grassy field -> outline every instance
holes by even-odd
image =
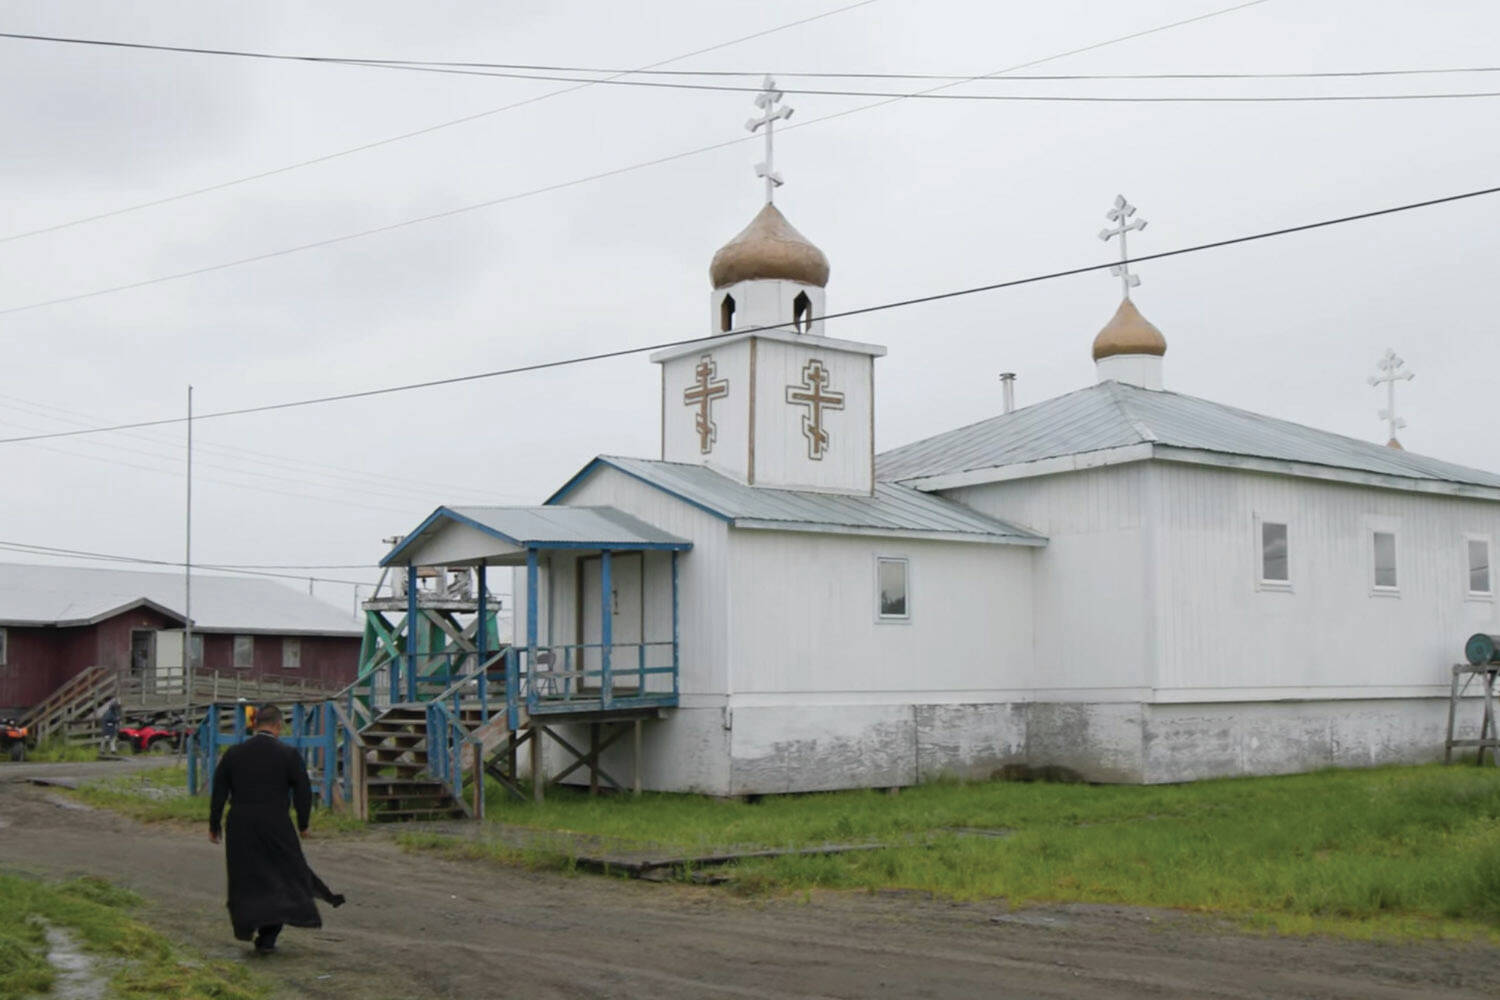
[[[208,795],[193,797],[187,793],[186,769],[184,765],[169,765],[85,783],[69,793],[88,804],[116,811],[143,822],[206,826],[209,807]],[[311,820],[310,837],[342,834],[365,830],[367,825],[343,813],[315,807]]]
[[[68,930],[85,951],[102,959],[100,969],[109,982],[115,996],[128,1000],[255,1000],[268,992],[240,967],[231,963],[206,962],[187,954],[157,932],[129,916],[129,911],[139,904],[139,898],[102,880],[86,878],[60,884],[50,884],[0,873],[0,953],[0,1000],[18,1000],[51,990],[56,976],[48,960],[44,923]]]
[[[33,763],[60,762],[91,762],[99,759],[98,746],[70,744],[60,739],[54,739],[28,749],[26,760]]]
[[[726,870],[745,892],[821,889],[913,889],[959,900],[1002,899],[1010,903],[1080,901],[1146,905],[1220,913],[1279,931],[1330,931],[1357,936],[1477,937],[1500,942],[1500,768],[1424,766],[1201,782],[1187,785],[1144,787],[1019,783],[935,784],[905,789],[896,797],[872,791],[768,797],[754,804],[677,795],[593,799],[568,791],[552,792],[542,807],[491,797],[490,821],[683,851],[732,845],[779,846],[880,842],[890,849],[845,855],[754,861]],[[457,848],[469,854],[490,851],[500,860],[566,864],[567,858],[480,842]],[[407,838],[411,846],[455,850],[455,845],[431,836]]]

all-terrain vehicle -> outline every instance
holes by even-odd
[[[11,718],[0,719],[0,750],[9,760],[18,762],[25,760],[28,733],[28,729],[20,725],[19,720]]]
[[[180,719],[168,719],[158,716],[144,722],[134,722],[119,729],[119,737],[131,746],[135,753],[149,753],[166,754],[178,751],[187,732]]]

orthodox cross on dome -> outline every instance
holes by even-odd
[[[747,120],[746,129],[752,133],[765,126],[765,160],[755,166],[756,175],[766,180],[766,203],[773,203],[774,188],[783,185],[783,178],[774,170],[773,149],[774,122],[779,119],[790,119],[794,109],[789,106],[774,107],[784,97],[783,92],[777,89],[773,78],[768,75],[764,78],[762,90],[755,99],[756,106],[761,109],[761,117]]]
[[[824,412],[828,410],[840,410],[844,408],[845,397],[843,393],[829,391],[830,375],[820,359],[809,359],[802,371],[802,384],[786,387],[786,399],[789,404],[807,407],[808,412],[802,415],[802,431],[808,442],[808,455],[811,460],[820,461],[830,446],[830,435],[823,425]]]
[[[1376,365],[1382,374],[1367,378],[1368,384],[1375,388],[1384,383],[1387,387],[1388,399],[1386,408],[1377,412],[1379,417],[1388,422],[1389,439],[1388,444],[1394,447],[1400,447],[1397,437],[1397,431],[1405,427],[1407,423],[1396,415],[1395,398],[1395,384],[1399,381],[1409,381],[1416,377],[1414,373],[1404,369],[1405,362],[1389,348]]]
[[[1148,221],[1141,219],[1131,220],[1137,209],[1127,201],[1123,195],[1117,195],[1112,208],[1107,214],[1107,219],[1117,224],[1115,229],[1106,228],[1100,231],[1099,238],[1106,242],[1117,235],[1120,239],[1120,263],[1110,268],[1110,274],[1121,278],[1124,299],[1130,299],[1130,288],[1140,285],[1140,278],[1129,271],[1127,245],[1127,233],[1133,230],[1145,230]]]
[[[695,428],[699,437],[701,454],[709,454],[717,437],[717,426],[712,417],[712,404],[714,400],[725,398],[729,393],[729,380],[716,380],[717,366],[710,355],[703,355],[694,369],[696,383],[685,390],[683,395],[685,405],[699,409],[695,416]]]

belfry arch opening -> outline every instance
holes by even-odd
[[[801,334],[810,331],[813,319],[813,312],[812,301],[805,291],[800,291],[793,301],[793,321],[794,329]]]
[[[733,327],[733,319],[736,307],[735,301],[732,296],[726,294],[721,302],[720,313],[720,324],[721,332],[730,332]]]

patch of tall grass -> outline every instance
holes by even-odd
[[[195,1000],[211,997],[221,1000],[256,1000],[268,992],[241,967],[228,962],[207,962],[187,954],[157,932],[127,914],[141,901],[133,894],[94,877],[55,884],[0,873],[0,988],[0,1000],[19,1000],[50,991],[56,976],[46,957],[45,923],[68,929],[88,952],[111,959],[113,994],[125,1000]]]
[[[488,816],[503,823],[687,850],[743,845],[782,847],[875,841],[892,845],[885,850],[820,857],[788,857],[740,863],[732,872],[745,891],[836,889],[911,889],[963,900],[1003,898],[1011,903],[1084,901],[1180,908],[1231,914],[1283,930],[1318,928],[1364,933],[1377,926],[1404,935],[1477,935],[1500,940],[1500,769],[1433,765],[1224,780],[1152,787],[1030,783],[940,783],[905,789],[896,797],[873,791],[767,797],[755,804],[683,795],[592,798],[566,790],[553,792],[542,806],[492,799]]]

